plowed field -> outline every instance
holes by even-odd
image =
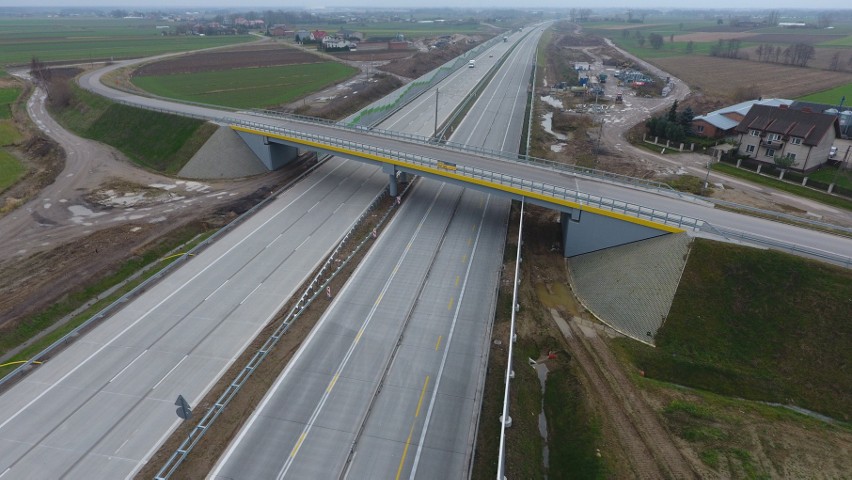
[[[225,51],[206,52],[187,55],[145,65],[135,71],[134,76],[152,76],[167,75],[179,73],[194,73],[227,70],[241,68],[278,66],[324,62],[323,58],[313,54],[292,48],[286,48],[279,45],[254,45],[248,47]]]
[[[654,59],[654,63],[664,70],[688,83],[691,87],[700,89],[706,93],[721,96],[731,96],[737,89],[756,85],[762,97],[796,98],[807,94],[832,88],[836,86],[852,82],[852,74],[748,61],[727,59],[705,56],[680,56]]]

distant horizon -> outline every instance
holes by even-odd
[[[463,0],[445,4],[433,3],[426,7],[404,0],[375,0],[369,5],[359,5],[350,3],[341,5],[298,2],[277,2],[270,0],[260,0],[254,5],[241,5],[236,2],[225,0],[181,0],[180,4],[162,0],[142,2],[118,2],[114,0],[47,0],[25,6],[6,0],[0,0],[0,8],[29,9],[67,8],[72,9],[136,9],[142,11],[160,10],[201,9],[268,10],[307,10],[318,9],[341,10],[366,9],[372,10],[381,9],[399,10],[416,9],[446,9],[523,10],[548,9],[569,10],[573,8],[590,8],[594,11],[615,9],[634,10],[647,10],[651,9],[697,11],[716,11],[727,10],[738,11],[789,10],[806,11],[829,10],[852,11],[849,1],[841,0],[813,0],[806,6],[790,0],[760,0],[744,8],[741,1],[733,0],[721,0],[712,7],[702,8],[686,8],[681,1],[671,0],[657,0],[652,4],[639,5],[622,0],[601,0],[592,7],[581,5],[568,5],[558,0],[542,0],[519,7],[516,2],[509,0],[496,0],[485,2],[478,0]]]

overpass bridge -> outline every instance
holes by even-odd
[[[558,210],[562,217],[564,254],[571,256],[667,234],[701,229],[705,222],[688,216],[673,214],[632,203],[585,193],[559,184],[504,173],[501,168],[507,165],[502,153],[492,152],[499,157],[488,156],[485,150],[448,149],[440,144],[432,144],[427,138],[393,132],[347,127],[329,123],[324,126],[341,128],[333,134],[301,131],[257,122],[238,121],[231,126],[258,156],[273,165],[283,165],[302,148],[378,165],[388,174],[390,195],[396,196],[398,176],[414,174],[489,192]]]
[[[545,160],[436,141],[432,138],[377,129],[370,129],[310,118],[272,113],[254,113],[252,118],[228,118],[227,122],[261,158],[267,157],[273,166],[286,164],[288,159],[281,155],[294,155],[298,149],[307,149],[380,165],[388,175],[390,192],[394,195],[398,175],[415,174],[507,196],[561,211],[564,255],[572,256],[671,233],[687,232],[692,235],[783,250],[852,268],[852,239],[719,209],[705,199],[675,191],[661,183],[559,164]]]

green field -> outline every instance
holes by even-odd
[[[11,117],[11,105],[18,97],[22,89],[14,87],[10,87],[8,88],[0,88],[0,119],[7,119]]]
[[[843,96],[847,97],[844,105],[844,109],[852,105],[852,83],[847,84],[828,90],[811,94],[797,99],[803,101],[828,104],[829,105],[838,105]]]
[[[15,183],[26,171],[23,165],[12,155],[3,149],[0,149],[0,192],[4,190]]]
[[[235,36],[162,36],[156,27],[158,23],[151,20],[121,19],[77,18],[57,18],[17,19],[0,18],[0,65],[17,64],[27,64],[34,56],[43,61],[65,61],[78,60],[83,61],[141,57],[170,52],[186,51],[251,41],[257,38],[249,35]]]
[[[355,74],[358,69],[336,62],[322,62],[324,63],[257,68],[249,68],[197,73],[139,77],[133,78],[133,83],[140,88],[160,96],[187,101],[238,108],[257,108],[284,104],[343,80]]]
[[[646,376],[690,387],[738,397],[796,405],[822,413],[847,422],[852,418],[852,372],[844,366],[852,365],[852,351],[848,344],[852,330],[852,271],[774,251],[767,251],[697,239],[694,244],[669,314],[656,337],[657,349],[629,341],[619,343]]]

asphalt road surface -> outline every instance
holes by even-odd
[[[173,403],[181,393],[193,406],[331,249],[380,190],[386,187],[387,176],[374,166],[333,158],[310,176],[116,314],[31,373],[0,397],[0,478],[123,478],[132,476],[179,423]]]
[[[501,264],[509,200],[426,179],[415,188],[396,217],[336,299],[209,476],[216,479],[297,478],[464,478],[470,469]],[[475,103],[456,133],[456,141],[517,152],[522,131],[527,83],[539,33],[524,40]],[[388,120],[398,124],[409,117],[427,136],[434,128],[426,115],[412,115]]]

